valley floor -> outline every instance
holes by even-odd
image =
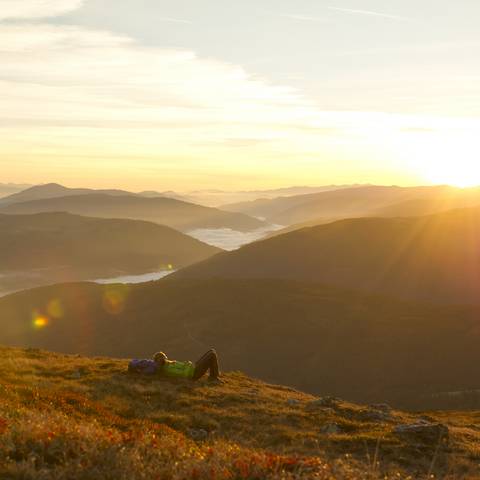
[[[236,372],[226,374],[224,385],[213,386],[204,381],[195,383],[137,376],[126,373],[127,361],[104,358],[89,358],[51,353],[34,349],[0,348],[0,479],[173,479],[300,479],[425,478],[432,473],[437,478],[480,478],[480,412],[441,412],[425,414],[409,414],[393,410],[386,405],[362,406],[327,397],[317,398],[286,387],[266,384]]]

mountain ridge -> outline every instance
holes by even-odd
[[[312,283],[283,280],[224,280],[220,279],[176,280],[167,278],[160,281],[137,285],[99,285],[88,283],[61,284],[17,293],[0,299],[0,344],[42,348],[67,353],[129,357],[140,357],[151,351],[166,350],[175,358],[196,358],[213,345],[221,352],[224,369],[242,371],[270,382],[286,384],[310,392],[337,396],[362,403],[384,401],[403,408],[426,409],[438,404],[436,397],[444,392],[480,389],[476,372],[480,357],[478,346],[478,306],[437,306],[401,301],[395,298],[372,295]],[[41,329],[34,328],[36,317],[46,324]],[[60,315],[50,309],[52,304],[61,306]]]
[[[320,282],[344,288],[351,288],[408,299],[433,302],[467,304],[478,302],[478,289],[480,270],[480,252],[477,246],[480,241],[480,207],[418,217],[404,218],[363,218],[342,220],[323,225],[305,228],[258,241],[233,252],[223,253],[213,258],[188,267],[174,274],[174,278],[278,278]]]
[[[247,231],[262,227],[265,223],[243,214],[234,214],[178,200],[165,197],[147,198],[134,195],[111,195],[99,193],[87,193],[82,195],[70,195],[66,197],[58,197],[0,205],[0,213],[15,214],[26,214],[46,212],[65,212],[86,216],[108,218],[123,218],[149,221],[169,226],[178,230],[185,231],[192,230],[196,228],[219,228],[226,227],[242,231]]]
[[[341,219],[374,216],[407,216],[400,206],[409,202],[418,202],[429,206],[431,210],[424,213],[437,213],[455,208],[470,207],[480,205],[480,188],[460,189],[444,185],[436,186],[406,187],[369,185],[290,197],[280,197],[272,200],[266,199],[222,207],[229,211],[237,211],[264,218],[269,222],[288,226],[311,222],[325,223]],[[413,216],[417,215],[417,210],[412,212]]]
[[[178,268],[191,264],[222,251],[165,226],[137,220],[90,218],[64,213],[40,213],[29,215],[10,215],[0,214],[0,285],[7,290],[63,281],[100,278]]]

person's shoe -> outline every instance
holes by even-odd
[[[217,377],[209,377],[208,380],[209,383],[213,385],[220,385],[225,383],[221,378]]]

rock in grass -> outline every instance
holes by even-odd
[[[392,414],[388,411],[379,410],[375,409],[370,409],[366,410],[362,410],[359,414],[360,419],[364,421],[377,422],[384,422],[393,420]]]
[[[436,423],[420,422],[413,424],[406,424],[397,426],[394,430],[394,434],[404,437],[410,438],[421,443],[431,444],[444,443],[448,443],[449,437],[449,428],[442,424]]]

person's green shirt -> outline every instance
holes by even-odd
[[[191,361],[171,361],[167,360],[161,368],[161,373],[167,377],[186,378],[193,378],[195,370],[195,367]]]

